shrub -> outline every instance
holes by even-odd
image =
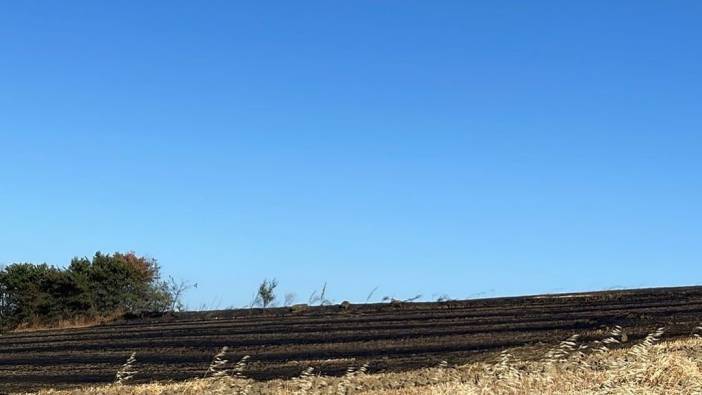
[[[270,306],[275,300],[276,296],[274,292],[276,287],[279,285],[276,279],[270,280],[265,279],[260,285],[257,293],[256,300],[256,304],[258,304],[265,308]]]
[[[91,260],[87,258],[74,258],[66,269],[59,268],[45,264],[18,263],[10,265],[0,270],[0,325],[3,329],[20,325],[45,324],[83,316],[90,317],[111,316],[118,312],[164,311],[176,305],[176,299],[180,297],[180,293],[174,295],[169,284],[160,278],[160,268],[156,260],[138,256],[132,253],[103,254],[98,251]]]

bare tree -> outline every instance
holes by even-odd
[[[170,276],[168,280],[165,285],[166,289],[170,298],[170,311],[182,311],[186,308],[182,300],[183,296],[189,289],[197,287],[197,283],[192,284],[183,280],[177,281],[174,277]]]

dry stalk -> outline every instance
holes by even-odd
[[[229,362],[225,357],[228,350],[228,346],[224,346],[214,357],[210,364],[208,369],[204,376],[205,377],[209,376],[219,378],[223,377],[227,375],[227,371],[224,366]]]
[[[136,363],[135,352],[133,352],[124,364],[120,368],[117,372],[115,378],[114,385],[122,385],[133,378],[133,376],[138,372],[134,368],[134,364]]]
[[[360,390],[362,387],[359,385],[354,385],[358,376],[366,374],[368,367],[367,362],[358,369],[354,367],[348,367],[345,374],[342,378],[337,385],[336,392],[337,395],[345,395],[350,394],[354,390]]]
[[[311,389],[313,385],[313,375],[314,367],[308,367],[301,373],[299,377],[293,379],[297,385],[297,390],[293,393],[296,395],[304,395],[308,394]]]

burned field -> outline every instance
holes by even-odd
[[[398,303],[220,311],[174,314],[155,317],[132,317],[109,324],[89,328],[9,334],[0,337],[0,391],[20,391],[113,382],[116,372],[132,352],[136,352],[134,383],[158,380],[179,380],[204,376],[213,356],[224,346],[230,347],[226,357],[232,365],[248,354],[245,376],[259,379],[297,376],[308,366],[323,374],[341,374],[349,367],[368,363],[370,372],[410,369],[435,365],[444,360],[452,364],[486,358],[505,348],[524,346],[547,347],[577,333],[583,341],[602,339],[605,333],[616,324],[624,327],[631,344],[662,325],[666,327],[666,337],[689,336],[702,319],[702,287],[685,287],[599,292],[579,294],[502,298],[432,303]]]

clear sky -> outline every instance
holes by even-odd
[[[277,277],[281,293],[294,292],[302,303],[326,281],[331,299],[361,301],[378,285],[375,298],[447,295],[454,298],[626,287],[701,284],[702,275],[702,3],[697,1],[484,2],[454,1],[283,1],[279,2],[181,1],[26,1],[0,4],[0,264],[25,261],[65,265],[74,256],[130,250],[160,259],[165,273],[200,284],[186,298],[191,307],[242,306],[263,278]]]

